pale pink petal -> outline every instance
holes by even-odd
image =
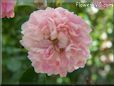
[[[59,48],[65,48],[68,44],[68,38],[63,32],[59,32],[61,33],[58,33],[58,39],[59,43],[58,44]]]

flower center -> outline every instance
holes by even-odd
[[[53,39],[55,40],[51,40],[54,48],[55,50],[62,53],[64,50],[64,48],[59,48],[58,45],[59,40],[57,39]]]
[[[58,39],[53,39],[55,40],[51,40],[53,45],[56,46],[57,46],[58,42]]]

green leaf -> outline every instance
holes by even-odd
[[[18,71],[21,67],[21,63],[18,59],[14,58],[11,58],[7,60],[7,67],[10,71],[14,72]]]
[[[20,79],[20,84],[28,84],[28,83],[32,84],[36,84],[38,80],[38,74],[36,73],[35,72],[32,66],[30,66],[23,74],[21,78]]]

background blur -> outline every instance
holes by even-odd
[[[114,41],[113,38],[114,37],[113,28],[114,21],[113,20],[113,8],[112,6],[104,10],[99,10],[93,7],[94,6],[82,7],[78,6],[77,7],[76,2],[69,3],[71,2],[67,2],[61,3],[62,0],[58,0],[54,3],[48,3],[48,6],[52,7],[56,7],[61,6],[76,14],[80,16],[89,24],[92,29],[91,35],[93,40],[91,45],[90,48],[91,54],[84,68],[81,68],[71,73],[68,73],[67,77],[62,78],[58,75],[48,76],[45,74],[36,74],[34,70],[31,66],[31,62],[27,57],[27,50],[24,49],[19,42],[20,41],[22,36],[21,31],[21,26],[24,22],[28,20],[29,16],[33,11],[37,10],[37,4],[33,4],[31,5],[27,3],[20,3],[22,4],[17,3],[17,5],[15,8],[15,17],[13,18],[3,18],[2,23],[2,56],[3,54],[2,61],[2,84],[30,84],[79,84],[90,84],[88,83],[95,84],[114,84],[114,67],[113,48],[114,48],[112,45]],[[25,0],[28,1],[30,0]]]

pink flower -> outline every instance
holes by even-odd
[[[2,0],[0,3],[0,18],[4,18],[5,17],[9,18],[12,17],[10,18],[14,17],[15,13],[14,15],[14,8],[16,4],[16,0]]]
[[[91,31],[89,27],[83,19],[82,21],[82,18],[67,10],[63,8],[59,7],[55,9],[51,8],[47,8],[46,10],[42,10],[34,11],[30,16],[29,20],[25,23],[22,26],[22,32],[23,36],[21,42],[22,45],[29,51],[28,54],[28,58],[32,61],[32,65],[37,73],[47,73],[48,75],[55,74],[53,75],[60,74],[60,76],[66,76],[67,72],[71,72],[81,67],[84,67],[85,64],[88,56],[90,52],[89,51],[89,46],[91,42],[91,39],[89,35],[90,31]]]
[[[110,6],[114,3],[114,0],[93,0],[93,2],[95,7],[100,9],[104,9]]]

